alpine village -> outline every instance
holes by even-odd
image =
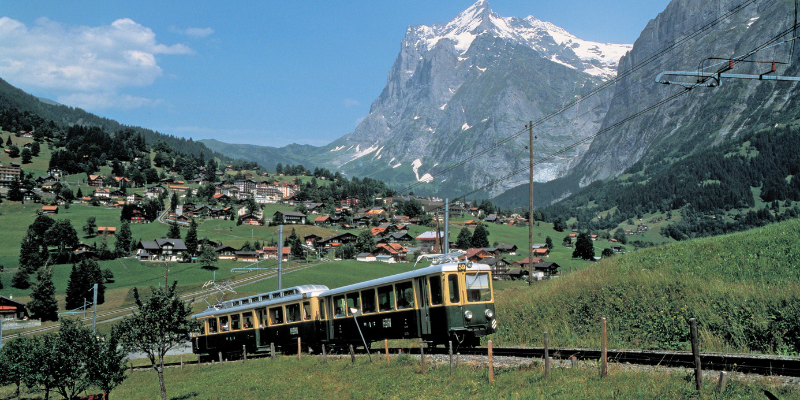
[[[587,398],[800,399],[800,51],[796,51],[797,5],[787,0],[718,1],[674,0],[648,24],[632,46],[586,42],[547,21],[498,15],[485,0],[479,0],[448,23],[409,26],[384,90],[355,130],[325,146],[261,146],[192,139],[129,125],[33,95],[0,80],[0,399],[100,399],[403,398]]]

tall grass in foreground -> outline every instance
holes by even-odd
[[[679,399],[683,398],[712,399],[763,398],[762,389],[766,389],[783,399],[799,399],[800,393],[790,388],[780,387],[766,379],[750,383],[742,382],[733,377],[723,395],[715,395],[716,385],[715,379],[706,379],[703,395],[696,394],[690,372],[659,373],[612,370],[606,379],[599,379],[596,368],[554,369],[549,379],[543,379],[543,370],[539,364],[524,368],[496,370],[494,384],[489,384],[487,366],[475,366],[463,363],[453,376],[449,376],[449,365],[443,364],[428,368],[423,375],[417,358],[408,356],[393,357],[389,366],[384,362],[369,363],[365,357],[359,357],[354,365],[348,358],[330,359],[324,365],[319,357],[305,356],[300,362],[294,357],[280,357],[276,360],[263,359],[232,363],[196,366],[192,364],[183,369],[169,369],[165,372],[168,397],[175,399],[274,399],[297,398],[328,399],[399,399],[404,398],[425,399],[550,398],[561,399],[594,398],[636,399],[653,398]],[[153,371],[137,371],[111,394],[111,398],[135,400],[155,398],[160,391]],[[6,394],[12,389],[9,385],[0,394]]]
[[[605,260],[585,270],[550,281],[498,291],[497,310],[499,330],[493,337],[498,345],[541,345],[542,331],[548,331],[551,346],[600,347],[600,318],[607,317],[609,329],[609,346],[621,348],[668,349],[689,350],[688,318],[697,318],[703,351],[750,351],[796,355],[800,349],[800,220],[794,220],[736,234],[696,240],[643,250]]]

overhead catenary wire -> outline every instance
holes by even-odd
[[[667,53],[715,27],[727,19],[740,12],[759,0],[746,0],[713,20],[703,24],[695,30],[672,43],[661,48],[613,79],[597,87],[581,98],[568,103],[562,107],[535,121],[532,127],[537,127],[565,112],[576,105],[613,86],[617,83],[655,61]],[[451,171],[475,159],[518,137],[528,130],[522,129],[471,156],[441,170],[428,174],[433,178]],[[397,193],[405,193],[426,182],[418,181],[402,189]]]

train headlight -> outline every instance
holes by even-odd
[[[464,314],[466,320],[470,321],[473,317],[473,313],[470,310],[466,310]]]
[[[487,318],[488,319],[492,319],[494,315],[493,311],[489,309],[486,309],[485,311],[485,315]]]

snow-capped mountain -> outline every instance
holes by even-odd
[[[382,93],[372,104],[370,111],[354,131],[315,152],[303,147],[298,157],[292,148],[265,149],[259,159],[251,150],[236,152],[237,156],[248,154],[266,165],[290,162],[324,167],[350,175],[380,179],[401,191],[413,183],[416,194],[428,193],[452,197],[470,192],[528,164],[526,124],[539,119],[575,101],[580,103],[571,112],[557,115],[536,128],[535,157],[540,158],[595,131],[605,115],[609,91],[583,99],[584,95],[614,76],[619,58],[629,50],[629,45],[595,43],[580,39],[553,24],[533,18],[502,17],[492,11],[488,2],[479,0],[451,21],[430,26],[418,25],[408,27]],[[536,165],[535,180],[543,182],[562,176],[590,144],[586,144]],[[521,174],[485,188],[482,195],[494,195],[528,181],[527,174]],[[462,162],[480,151],[482,156]]]
[[[442,39],[449,39],[453,41],[455,49],[464,54],[478,35],[487,34],[513,42],[527,45],[550,60],[590,74],[604,78],[615,77],[619,59],[632,48],[632,45],[622,44],[597,43],[580,39],[552,23],[541,21],[532,16],[521,19],[514,17],[502,17],[492,11],[487,1],[480,0],[448,23],[430,26],[420,25],[409,28],[406,43],[413,35],[418,39],[412,45],[419,50],[430,50]]]

